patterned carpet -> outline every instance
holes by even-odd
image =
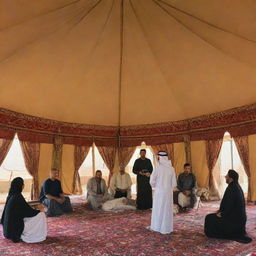
[[[47,219],[48,223],[48,239],[44,242],[37,244],[29,244],[21,243],[15,244],[3,238],[1,225],[0,230],[0,255],[49,256],[57,255],[66,256],[80,255],[107,256],[146,256],[150,255],[159,256],[188,256],[192,255],[211,256],[222,256],[226,255],[235,256],[245,256],[256,251],[256,206],[248,206],[247,211],[248,215],[247,230],[250,236],[254,239],[252,243],[248,244],[242,244],[232,241],[209,239],[204,236],[203,231],[204,216],[208,213],[215,211],[218,205],[215,203],[203,203],[203,205],[198,211],[194,210],[188,213],[175,216],[174,221],[175,232],[169,235],[163,235],[151,231],[145,228],[150,224],[151,211],[137,211],[95,212],[91,211],[84,206],[83,202],[84,198],[74,198],[72,201],[75,212],[69,215]]]

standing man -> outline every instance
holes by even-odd
[[[133,173],[137,175],[137,208],[143,210],[152,208],[152,190],[151,186],[149,182],[151,173],[152,173],[153,169],[152,163],[151,163],[150,159],[146,158],[146,150],[141,148],[140,153],[140,158],[137,159],[134,164],[133,169]]]
[[[252,239],[246,236],[246,222],[247,218],[246,216],[245,201],[243,192],[238,182],[239,176],[237,172],[233,170],[229,170],[225,178],[228,185],[226,189],[218,211],[216,213],[210,214],[206,216],[205,221],[204,229],[206,236],[216,238],[220,238],[234,240],[238,242],[244,243],[248,243],[252,241]]]
[[[170,160],[168,160],[168,156],[167,152],[163,151],[159,151],[157,157],[158,163],[150,178],[150,183],[154,191],[153,205],[151,219],[151,230],[165,234],[171,233],[173,230],[173,190],[177,185],[175,172]]]
[[[122,197],[131,198],[131,189],[132,181],[130,176],[127,172],[126,174],[124,167],[120,167],[120,168],[119,172],[115,173],[112,177],[110,183],[110,187],[114,194],[114,198],[120,198]]]
[[[46,206],[47,210],[46,215],[50,217],[56,216],[60,215],[64,213],[69,213],[73,211],[70,201],[69,197],[65,196],[62,190],[61,183],[59,179],[59,170],[55,169],[52,169],[51,173],[51,177],[48,179],[43,183],[40,195],[40,202]]]
[[[180,209],[184,210],[188,207],[189,208],[193,208],[196,202],[196,190],[197,186],[195,174],[191,173],[191,166],[189,163],[185,163],[184,166],[184,172],[182,173],[178,176],[177,187],[179,191],[178,198],[178,205],[182,208]]]

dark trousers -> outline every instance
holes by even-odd
[[[116,190],[114,197],[114,198],[118,198],[125,197],[127,198],[127,192],[121,192],[120,190]]]
[[[73,211],[70,201],[69,197],[65,197],[65,199],[64,203],[61,204],[56,201],[57,200],[45,198],[42,203],[47,207],[47,210],[46,215],[50,217],[56,216],[60,215],[64,213],[68,213]]]

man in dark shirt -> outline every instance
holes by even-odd
[[[247,218],[246,213],[246,206],[243,192],[238,182],[239,176],[237,172],[233,170],[229,170],[227,175],[225,176],[228,187],[227,187],[220,205],[219,209],[216,213],[208,214],[205,219],[204,229],[206,236],[216,238],[220,238],[234,240],[238,242],[244,243],[248,243],[252,241],[252,239],[246,236],[246,222]]]
[[[177,187],[179,191],[178,198],[178,204],[181,208],[181,210],[185,211],[187,207],[189,208],[193,208],[195,204],[196,200],[196,198],[195,191],[197,186],[196,182],[196,178],[194,174],[192,173],[191,172],[191,166],[189,163],[185,163],[184,166],[184,172],[179,175],[178,178],[177,183]]]
[[[146,150],[141,148],[140,153],[140,158],[137,159],[134,164],[133,169],[133,173],[137,175],[137,199],[136,201],[138,210],[139,209],[148,209],[152,208],[152,190],[151,186],[149,182],[151,173],[152,173],[153,169],[152,163],[151,163],[150,159],[146,158]]]
[[[52,216],[56,216],[60,215],[64,213],[72,212],[72,208],[69,197],[65,197],[62,190],[61,183],[58,178],[59,178],[59,171],[55,169],[52,169],[51,174],[51,178],[48,179],[43,183],[40,195],[40,200],[47,208],[48,209],[46,214],[50,217]]]

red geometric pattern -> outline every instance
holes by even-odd
[[[48,237],[46,241],[38,244],[13,243],[2,237],[2,227],[0,231],[0,256],[12,255],[59,256],[71,256],[75,255],[92,256],[157,256],[223,256],[227,255],[238,256],[245,256],[255,251],[256,245],[256,206],[247,206],[247,212],[248,216],[247,229],[249,236],[253,238],[253,242],[249,244],[241,244],[234,241],[212,239],[206,238],[203,232],[204,218],[206,214],[213,212],[217,209],[219,203],[204,203],[202,208],[183,214],[179,214],[174,217],[174,232],[169,235],[164,235],[155,232],[149,231],[146,227],[150,225],[151,211],[127,211],[105,212],[95,212],[86,208],[81,202],[84,202],[85,198],[73,199],[73,204],[75,212],[71,214],[53,218],[47,218],[48,224]]]
[[[0,137],[6,138],[11,136],[14,132],[18,132],[20,140],[43,143],[53,143],[53,138],[58,135],[63,137],[64,144],[86,145],[90,145],[94,142],[102,146],[117,146],[119,142],[121,146],[138,146],[143,140],[149,145],[157,145],[184,141],[184,135],[189,135],[192,141],[210,139],[217,139],[222,138],[225,131],[229,131],[233,137],[242,136],[256,133],[256,104],[246,106],[232,109],[216,113],[179,121],[163,123],[126,126],[119,127],[117,126],[110,126],[92,125],[62,122],[28,115],[0,108]]]

